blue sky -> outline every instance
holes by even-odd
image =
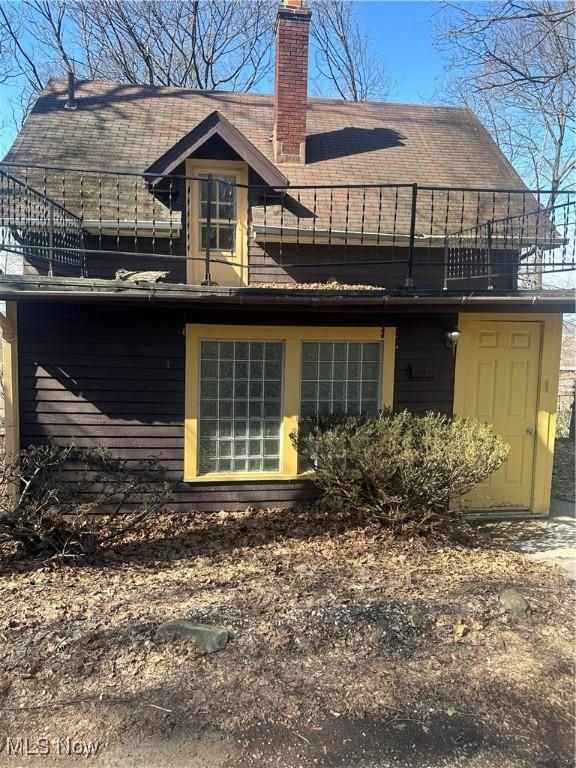
[[[384,62],[393,84],[392,100],[404,102],[434,101],[434,93],[444,70],[442,58],[433,46],[433,16],[437,12],[439,4],[430,0],[392,0],[386,3],[375,0],[357,3],[362,24],[373,42],[373,52]]]
[[[384,62],[392,84],[391,100],[406,102],[432,101],[443,72],[442,58],[433,47],[433,31],[432,18],[439,5],[431,0],[358,1],[357,6],[363,28],[368,32],[373,45],[372,54]],[[0,136],[0,155],[5,153],[13,141],[15,130],[10,103],[15,88],[4,85],[0,87],[0,123],[3,127]],[[314,75],[314,62],[311,56],[311,79]],[[269,84],[264,90],[271,90]]]

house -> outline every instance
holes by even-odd
[[[307,97],[307,68],[310,13],[298,0],[286,0],[277,12],[274,96],[51,79],[0,167],[0,214],[3,251],[22,257],[23,274],[0,276],[0,299],[5,300],[4,336],[7,450],[47,442],[105,447],[134,463],[156,455],[177,482],[175,508],[207,510],[248,506],[284,506],[314,496],[309,476],[301,472],[289,438],[300,416],[334,411],[375,414],[384,406],[473,417],[492,423],[513,447],[507,464],[463,503],[470,509],[545,514],[549,511],[562,314],[574,308],[570,292],[539,288],[542,273],[574,269],[573,195],[559,193],[550,205],[544,192],[529,191],[472,112],[463,108],[381,103],[356,103]]]

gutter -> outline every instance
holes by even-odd
[[[202,288],[170,291],[135,285],[123,290],[99,290],[99,285],[89,284],[84,291],[44,289],[40,286],[32,289],[5,291],[0,286],[0,299],[15,301],[21,300],[106,301],[142,301],[147,303],[238,304],[245,306],[270,305],[322,307],[336,305],[359,306],[387,308],[444,307],[476,308],[483,306],[514,307],[532,307],[563,306],[566,312],[575,312],[574,298],[566,295],[543,296],[539,295],[520,296],[500,295],[472,295],[434,296],[418,295],[402,296],[363,291],[331,292],[327,291],[285,292],[281,293],[276,290],[258,289],[258,293],[247,291],[251,289],[224,289],[217,291]]]

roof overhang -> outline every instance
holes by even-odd
[[[268,184],[273,187],[285,187],[289,184],[287,177],[228,120],[219,111],[214,111],[198,124],[165,153],[147,168],[144,175],[157,178],[149,178],[149,183],[154,185],[160,181],[162,177],[172,172],[184,161],[200,149],[212,136],[218,136],[227,144]]]
[[[56,301],[157,304],[196,307],[222,306],[284,311],[290,308],[304,308],[308,311],[360,311],[380,313],[412,313],[504,311],[571,313],[575,311],[575,292],[563,290],[552,290],[511,292],[459,290],[411,291],[380,289],[331,288],[319,289],[295,288],[233,288],[149,282],[133,283],[127,281],[30,275],[18,276],[0,275],[0,301]]]

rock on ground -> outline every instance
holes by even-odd
[[[189,639],[194,643],[200,652],[205,654],[215,652],[224,648],[228,640],[228,631],[223,627],[214,625],[198,624],[184,620],[169,620],[159,625],[156,634],[157,639]]]

